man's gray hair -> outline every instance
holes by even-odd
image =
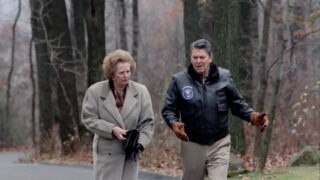
[[[208,40],[204,39],[201,39],[197,40],[192,43],[191,42],[190,49],[190,53],[191,53],[193,49],[201,49],[205,50],[208,53],[209,57],[212,53],[211,44]]]

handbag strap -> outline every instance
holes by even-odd
[[[138,125],[136,129],[137,130],[139,131],[144,127],[151,121],[152,121],[152,118],[150,118],[146,119],[143,123],[142,121],[142,124]]]

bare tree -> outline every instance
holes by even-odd
[[[72,9],[72,13],[70,21],[71,25],[70,35],[71,35],[73,51],[74,66],[76,78],[77,88],[78,96],[77,94],[78,102],[82,102],[85,91],[87,87],[87,78],[88,77],[83,74],[87,74],[87,67],[88,59],[87,55],[88,55],[86,47],[86,39],[87,35],[86,31],[85,14],[85,5],[84,1],[74,0],[71,1]],[[79,133],[81,139],[87,131],[85,127],[80,123],[79,124]],[[77,105],[80,106],[81,103]]]
[[[258,3],[255,1],[248,0],[239,1],[240,8],[239,23],[239,62],[240,60],[239,69],[239,79],[238,86],[241,93],[248,104],[253,108],[253,94],[254,90],[253,79],[253,72],[254,62],[256,62],[258,57],[257,53],[258,51],[257,45],[259,41],[258,30]],[[242,141],[238,141],[244,143],[235,143],[240,145],[238,149],[243,156],[248,148],[247,146],[241,146],[241,144],[245,143],[245,139]],[[248,124],[243,124],[248,128],[249,132],[255,132]],[[252,137],[248,135],[246,137],[248,142],[251,142]]]
[[[105,50],[105,23],[104,19],[105,7],[105,0],[85,0],[85,14],[88,42],[87,46],[88,58],[88,86],[89,86],[102,79],[101,67],[102,61],[104,58],[106,53]]]
[[[4,134],[9,134],[8,128],[9,128],[10,110],[10,100],[11,96],[10,92],[11,88],[11,80],[14,69],[15,63],[15,54],[16,32],[16,28],[21,12],[21,0],[19,0],[18,3],[18,11],[16,16],[14,22],[12,29],[12,37],[11,56],[11,62],[10,69],[8,75],[7,84],[6,103],[6,120],[4,124]],[[7,137],[6,139],[8,144],[10,141]]]
[[[302,36],[296,41],[292,44],[291,43],[290,34],[290,28],[293,22],[292,18],[292,14],[294,1],[287,1],[286,5],[287,9],[284,14],[284,18],[278,18],[282,20],[279,23],[279,20],[275,23],[278,28],[276,28],[277,39],[280,41],[281,45],[280,51],[280,55],[275,58],[267,69],[267,77],[268,77],[272,68],[277,64],[277,74],[273,85],[274,89],[273,90],[271,106],[269,114],[270,124],[267,129],[266,134],[264,140],[264,146],[261,155],[259,159],[258,170],[261,171],[264,169],[269,150],[269,147],[271,143],[271,138],[274,127],[274,124],[276,124],[276,115],[279,104],[279,99],[278,99],[280,92],[280,87],[284,85],[282,81],[283,79],[285,60],[285,55],[292,50],[300,43],[304,40],[309,36],[318,31],[319,31],[319,28],[306,33]],[[281,1],[276,1],[277,5],[280,5]],[[282,16],[281,11],[278,14],[278,16]],[[291,45],[289,48],[287,45]],[[291,54],[289,54],[290,59]]]
[[[264,111],[265,105],[265,99],[268,86],[268,78],[266,73],[267,65],[267,56],[269,44],[270,24],[272,6],[273,2],[273,0],[267,0],[264,9],[262,33],[262,39],[261,46],[259,52],[259,72],[260,76],[259,83],[259,93],[257,97],[257,102],[256,111],[260,112]],[[256,156],[260,157],[263,146],[263,142],[262,133],[258,130],[260,129],[256,128],[255,142],[254,147],[254,151]]]
[[[241,34],[240,34],[239,30],[241,27],[239,23],[240,11],[240,7],[239,2],[234,1],[230,0],[212,0],[213,10],[213,15],[212,19],[213,27],[213,32],[211,36],[213,42],[214,60],[215,63],[220,66],[226,68],[230,70],[233,78],[237,87],[239,87],[240,81],[240,43],[239,38]],[[246,146],[245,148],[245,143],[244,128],[242,120],[237,117],[233,116],[229,112],[229,127],[231,136],[231,140],[232,144],[231,147],[233,151],[238,153],[245,154]]]
[[[42,51],[49,56],[50,65],[54,73],[57,83],[57,104],[59,129],[59,133],[62,144],[62,153],[65,154],[74,151],[79,143],[79,132],[78,128],[80,123],[78,110],[77,93],[75,78],[74,63],[72,53],[72,49],[65,4],[64,0],[54,1],[43,1],[41,0],[36,2],[39,6],[39,10],[37,19],[39,26],[35,27],[41,29],[43,33],[42,40],[45,44],[46,49]]]
[[[47,152],[51,149],[50,148],[47,143],[48,139],[50,139],[50,133],[52,129],[53,119],[53,109],[51,97],[52,95],[51,84],[51,78],[52,70],[51,65],[50,58],[47,51],[47,44],[45,40],[47,36],[43,28],[43,24],[47,19],[46,14],[43,13],[45,6],[46,5],[39,0],[30,0],[31,17],[32,35],[34,40],[36,57],[37,67],[37,76],[39,108],[40,138],[40,153]]]
[[[192,42],[202,37],[202,28],[200,24],[199,23],[200,16],[199,7],[199,1],[193,0],[184,0],[184,29],[185,41],[185,45],[186,51],[185,49],[186,57],[186,64],[187,66],[190,62],[190,52],[189,47]]]
[[[139,61],[138,57],[139,43],[139,31],[140,33],[139,28],[140,28],[139,23],[139,8],[138,0],[133,0],[132,11],[132,55],[138,66]],[[138,72],[136,72],[132,78],[133,80],[138,81]]]
[[[261,154],[259,158],[258,171],[263,171],[267,157],[272,134],[273,126],[275,122],[275,117],[277,105],[280,86],[283,72],[284,58],[287,43],[287,39],[286,39],[288,32],[288,24],[289,18],[288,13],[285,14],[287,14],[282,26],[282,28],[280,22],[277,23],[278,26],[280,26],[277,31],[277,37],[281,42],[281,46],[280,55],[279,59],[280,59],[277,71],[277,74],[275,82],[273,87],[274,87],[272,98],[271,107],[269,115],[270,124],[267,129],[266,135],[264,139],[264,146],[262,149]],[[281,4],[280,3],[276,1],[277,4]],[[289,3],[288,5],[288,6],[290,10]],[[268,70],[267,73],[268,75]]]
[[[80,141],[79,130],[78,128],[80,123],[78,107],[77,95],[74,60],[72,54],[72,48],[69,28],[65,2],[64,0],[56,0],[48,3],[47,15],[48,19],[48,26],[42,26],[47,34],[48,39],[44,39],[47,42],[48,52],[51,58],[52,67],[55,73],[57,84],[57,99],[58,111],[59,133],[62,145],[62,153],[65,155],[75,151],[78,147]]]
[[[120,14],[118,15],[119,19],[119,23],[120,41],[120,48],[124,50],[128,50],[127,36],[126,29],[126,5],[125,0],[118,0],[117,3],[118,10],[115,12]]]
[[[32,86],[32,93],[31,110],[31,125],[32,131],[31,129],[32,141],[33,145],[35,145],[37,144],[36,135],[36,128],[37,130],[35,119],[35,112],[36,94],[36,87],[34,75],[34,71],[32,58],[33,54],[32,56],[33,37],[31,37],[29,45],[29,56],[30,74],[30,78]]]
[[[256,1],[245,0],[239,2],[240,6],[239,27],[240,25],[239,32],[240,32],[239,37],[239,41],[240,45],[239,49],[240,53],[240,58],[241,64],[240,62],[239,76],[240,74],[239,81],[239,88],[244,98],[248,104],[253,105],[252,99],[253,87],[252,82],[253,84],[253,62],[257,60],[257,52],[258,50],[255,44],[258,44],[258,5]]]
[[[85,16],[84,18],[85,12],[85,4],[83,1],[73,0],[72,1],[72,16],[71,25],[72,23],[71,29],[73,42],[74,52],[74,57],[76,61],[85,61],[86,59],[86,48],[85,35],[86,37],[85,30]]]

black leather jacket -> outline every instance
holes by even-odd
[[[235,87],[233,80],[229,71],[225,69],[218,67],[212,62],[210,66],[209,76],[204,80],[196,73],[191,63],[188,68],[180,72],[173,75],[171,83],[167,91],[165,102],[162,111],[162,115],[170,128],[176,122],[178,122],[180,117],[182,122],[185,123],[185,131],[189,137],[190,141],[206,145],[211,145],[229,134],[228,127],[228,109],[230,108],[233,115],[237,116],[242,119],[250,122],[250,118],[254,111],[244,102],[243,98]]]

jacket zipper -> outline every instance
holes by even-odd
[[[98,135],[97,139],[97,143],[96,150],[97,154],[99,154],[99,145],[100,137]]]
[[[203,134],[207,134],[208,129],[207,125],[208,125],[206,113],[207,100],[206,95],[206,94],[205,80],[207,79],[203,78],[202,78],[202,85],[203,93],[203,97],[204,101],[203,99],[204,104],[203,105],[203,116],[205,124],[205,133]]]

